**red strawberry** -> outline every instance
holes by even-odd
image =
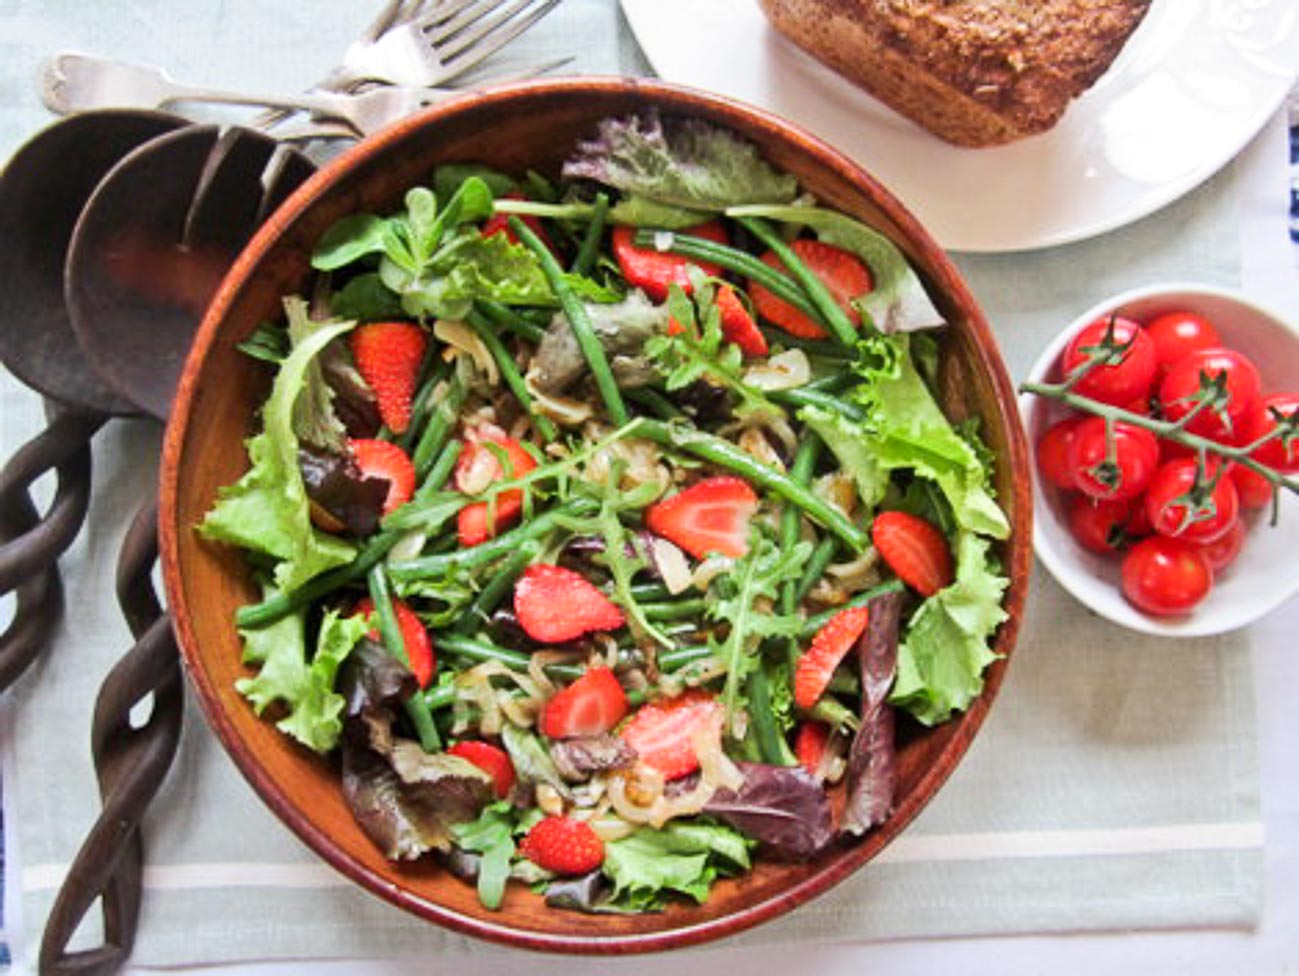
[[[464,740],[454,744],[447,750],[448,754],[457,756],[466,760],[490,775],[493,780],[495,792],[498,798],[506,798],[515,780],[515,771],[507,753],[499,747],[481,740]]]
[[[416,324],[407,322],[376,322],[359,325],[351,334],[351,348],[358,371],[376,395],[380,415],[385,425],[394,433],[402,433],[409,427],[412,400],[428,342],[426,332]]]
[[[721,706],[711,695],[699,690],[693,690],[671,699],[653,702],[639,709],[620,733],[624,741],[636,751],[639,761],[659,771],[667,781],[688,775],[700,767],[695,742],[701,736],[719,736],[724,713]]]
[[[399,599],[393,599],[392,603],[411,670],[415,676],[421,688],[427,687],[436,671],[435,650],[430,636],[421,619],[406,603]],[[370,598],[366,597],[358,601],[353,611],[357,615],[367,615],[373,612],[374,606]],[[371,640],[381,640],[376,619],[375,626],[368,635]]]
[[[873,279],[867,266],[851,252],[813,239],[801,238],[791,243],[792,250],[826,286],[836,301],[855,325],[861,320],[858,314],[849,304],[849,300],[867,293],[873,288]],[[750,281],[749,292],[759,317],[800,338],[815,339],[823,338],[826,334],[822,327],[800,311],[762,286]],[[762,255],[763,262],[784,272],[784,265],[776,254],[770,251]]]
[[[514,587],[514,609],[520,625],[533,640],[543,643],[562,643],[592,632],[614,630],[625,624],[621,610],[590,582],[573,570],[550,564],[533,564],[524,570]]]
[[[604,859],[604,844],[589,823],[560,816],[548,816],[537,822],[526,834],[519,847],[520,853],[539,867],[561,875],[582,875],[599,868]]]
[[[636,228],[625,226],[614,227],[612,235],[613,252],[624,277],[630,285],[641,288],[653,301],[660,302],[666,299],[670,285],[675,284],[688,292],[691,288],[687,270],[693,264],[708,276],[719,276],[721,271],[720,267],[710,262],[693,260],[680,255],[648,248],[637,248],[634,243]],[[704,238],[723,244],[727,242],[725,229],[720,221],[714,220],[682,230],[681,233]]]
[[[510,214],[498,212],[489,217],[481,226],[480,233],[484,239],[502,231],[511,243],[518,243],[517,237],[509,225]],[[553,253],[557,253],[539,218],[535,215],[519,215],[520,219]],[[521,191],[511,191],[503,195],[503,199],[518,200],[528,199]]]
[[[700,559],[712,551],[739,558],[747,552],[750,518],[758,508],[758,496],[743,479],[732,476],[719,476],[704,479],[678,493],[652,505],[644,512],[645,523],[650,530],[676,544],[694,556]]]
[[[766,355],[769,350],[767,340],[758,328],[751,314],[732,288],[724,286],[718,289],[715,300],[721,314],[721,329],[726,340],[739,346],[743,353],[747,356],[753,357]]]
[[[394,443],[375,439],[351,439],[349,443],[349,448],[363,477],[387,480],[390,486],[383,507],[383,514],[387,515],[410,499],[415,490],[416,474],[412,461],[403,449]]]
[[[953,577],[953,564],[951,552],[946,539],[940,530],[924,519],[901,511],[885,511],[876,516],[871,527],[872,542],[882,558],[899,578],[924,596],[930,596],[951,584]]]
[[[794,699],[797,706],[806,709],[812,708],[824,692],[834,671],[856,642],[867,626],[869,615],[867,607],[847,607],[833,616],[814,636],[808,648],[800,657],[795,667],[794,682]]]
[[[465,434],[465,448],[457,460],[455,475],[457,489],[468,494],[479,494],[499,480],[513,480],[534,469],[537,461],[520,443],[493,426],[484,425]],[[462,546],[469,547],[480,544],[510,525],[522,511],[523,494],[521,489],[511,489],[496,496],[493,520],[487,501],[470,504],[458,512],[458,537]],[[495,451],[485,444],[494,444],[507,456],[509,470],[508,475]]]
[[[569,685],[559,691],[546,702],[540,715],[539,726],[542,733],[553,739],[580,736],[600,735],[612,729],[625,716],[628,706],[626,695],[613,672],[608,667],[592,667]]]
[[[800,723],[795,733],[794,752],[801,766],[811,774],[816,775],[827,746],[830,734],[830,727],[827,723],[818,721],[805,721]]]

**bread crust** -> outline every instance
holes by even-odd
[[[1143,18],[1153,0],[759,0],[772,26],[811,54],[931,132],[957,145],[975,147],[1001,144],[1049,129],[1057,122],[1071,101],[1099,80]]]

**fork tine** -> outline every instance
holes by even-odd
[[[437,50],[446,64],[455,61],[454,67],[457,72],[463,72],[476,65],[524,32],[556,6],[559,0],[546,0],[538,5],[535,0],[519,0],[512,7],[472,32],[467,31]],[[520,17],[515,17],[529,7],[534,8]]]
[[[451,0],[456,6],[455,16],[444,18],[440,16],[435,18],[436,23],[424,28],[424,35],[435,47],[467,27],[480,22],[503,4],[507,0],[470,0],[466,3],[461,0]]]
[[[441,0],[423,21],[423,27],[425,31],[443,24],[467,8],[482,2],[482,0]],[[497,5],[501,0],[497,0],[492,6]]]

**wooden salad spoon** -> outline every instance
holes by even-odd
[[[106,386],[138,410],[165,421],[194,331],[222,275],[259,224],[315,169],[306,157],[251,129],[189,126],[153,140],[125,156],[97,186],[75,225],[65,267],[65,294],[72,328]],[[97,697],[92,726],[92,747],[103,809],[73,861],[47,919],[40,954],[42,976],[105,976],[121,967],[132,951],[141,898],[143,855],[139,823],[167,773],[179,740],[183,707],[182,677],[170,619],[158,600],[151,578],[157,555],[156,498],[147,499],[137,513],[122,547],[117,568],[117,598],[137,642],[108,673]],[[72,952],[67,947],[95,901],[102,901],[104,945]],[[147,701],[150,713],[144,721],[133,721],[131,714]]]

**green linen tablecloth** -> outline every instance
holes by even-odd
[[[947,786],[902,837],[856,876],[793,914],[725,944],[1201,926],[1252,927],[1261,909],[1262,851],[1249,631],[1212,639],[1164,641],[1121,630],[1084,610],[1039,569],[1014,664],[984,730]],[[191,706],[177,762],[146,823],[149,869],[135,964],[168,965],[279,958],[370,958],[445,950],[508,953],[425,924],[367,894],[327,868],[261,805]],[[8,694],[0,713],[6,819],[10,831],[8,920],[13,947],[29,961],[63,872],[99,809],[89,753],[90,710],[100,679],[130,641],[110,593],[113,564],[127,520],[155,477],[160,431],[148,422],[114,422],[96,438],[93,520],[63,561],[69,610],[53,651]],[[300,89],[322,72],[369,15],[373,3],[192,0],[181,19],[173,4],[146,0],[126,6],[20,1],[0,64],[0,153],[7,155],[45,120],[29,84],[40,56],[68,46],[167,65],[190,80]],[[1017,378],[1060,327],[1101,297],[1135,285],[1174,278],[1237,287],[1241,278],[1240,219],[1249,187],[1237,162],[1177,203],[1136,224],[1088,242],[1033,253],[958,257]],[[640,74],[648,71],[611,0],[568,0],[509,54],[511,63],[554,53],[576,55],[572,70]],[[0,375],[0,416],[6,453],[41,426],[38,398]]]

